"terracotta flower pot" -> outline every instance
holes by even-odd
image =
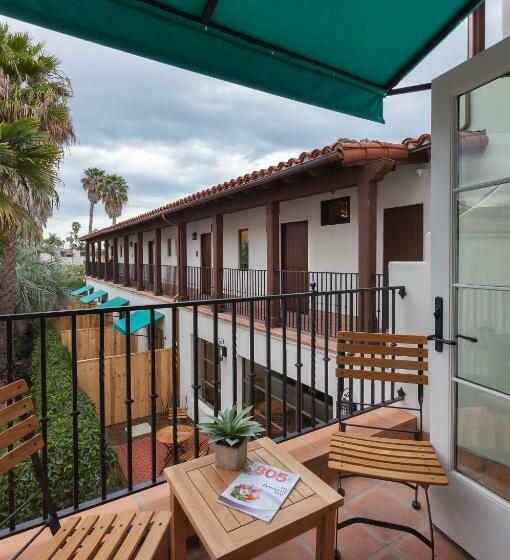
[[[231,447],[228,443],[216,442],[215,447],[215,467],[223,469],[237,471],[242,468],[247,459],[247,447],[248,439],[244,438],[236,445]]]

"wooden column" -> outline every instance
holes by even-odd
[[[266,222],[267,284],[267,295],[280,294],[280,277],[279,273],[280,263],[280,235],[279,212],[279,202],[266,202]],[[273,300],[270,306],[271,313],[270,322],[270,327],[277,327],[280,323],[280,304],[278,300]]]
[[[97,278],[104,278],[104,269],[102,263],[102,252],[101,241],[97,241],[97,252],[98,256],[97,261],[97,275],[96,273]]]
[[[96,258],[95,243],[92,241],[91,243],[90,241],[91,261],[90,276],[95,277],[96,275],[97,267]]]
[[[180,300],[188,300],[187,270],[187,246],[186,223],[182,223],[178,225],[177,250],[177,283],[178,281],[177,292]]]
[[[213,286],[214,291],[212,296],[217,299],[223,298],[223,214],[216,214],[213,218],[213,265],[214,267]]]
[[[127,287],[130,286],[129,262],[130,247],[129,246],[129,235],[124,235],[123,242],[124,247],[123,250],[124,276],[123,281],[123,285]]]
[[[395,168],[393,160],[379,160],[365,165],[360,174],[357,193],[358,199],[358,288],[370,288],[376,286],[377,256],[377,197],[378,181],[382,180],[387,173]],[[359,321],[358,330],[373,331],[375,318],[375,299],[372,293],[368,292],[361,295],[358,303]]]
[[[89,241],[85,241],[85,275],[88,276],[90,275],[90,246]]]
[[[118,254],[118,239],[115,237],[113,240],[113,259],[112,257],[113,265],[113,283],[115,284],[119,283]]]
[[[475,56],[485,49],[485,3],[480,5],[480,7],[469,16],[468,21],[468,58]]]
[[[105,256],[104,261],[104,279],[108,281],[112,280],[111,279],[111,267],[109,266],[110,262],[109,245],[109,241],[105,239],[104,244],[104,252]]]
[[[140,291],[144,290],[143,281],[143,232],[139,232],[137,235],[137,260],[136,283],[136,289]]]
[[[155,231],[155,243],[154,268],[155,266],[154,275],[154,295],[163,295],[162,286],[162,281],[161,258],[161,253],[162,249],[161,244],[161,227],[157,227]]]

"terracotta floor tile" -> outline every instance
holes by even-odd
[[[370,490],[351,500],[346,499],[346,507],[356,516],[372,518],[405,525],[421,529],[426,521],[425,512],[423,507],[421,511],[415,511],[410,504],[406,502],[391,492],[391,488],[387,489],[382,486],[377,486]],[[372,534],[376,534],[383,542],[388,543],[398,538],[402,534],[394,530],[371,526],[368,531]]]
[[[344,528],[339,534],[339,549],[341,553],[342,560],[363,560],[369,558],[385,545],[372,535],[361,525]],[[316,530],[308,532],[304,536],[305,540],[309,543],[310,547],[315,551],[316,541]]]
[[[302,537],[298,537],[271,550],[257,557],[257,560],[312,560],[315,556],[315,546],[311,547],[309,545]]]
[[[431,556],[429,548],[411,535],[405,537],[393,547],[407,560],[430,560]],[[468,560],[469,556],[449,540],[440,532],[436,530],[434,531],[435,543],[435,556],[436,560]]]

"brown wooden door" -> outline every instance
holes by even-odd
[[[412,205],[385,209],[384,214],[383,251],[383,271],[386,276],[388,273],[388,263],[392,261],[423,261],[423,204]]]
[[[212,252],[211,233],[201,234],[200,240],[201,254],[201,290],[203,294],[211,294],[212,266]]]
[[[149,283],[151,287],[154,285],[154,242],[149,240],[148,245],[148,273]]]
[[[281,225],[281,285],[282,293],[297,293],[309,291],[308,256],[308,221],[286,223]],[[302,310],[306,312],[307,306],[305,300],[302,300]],[[289,309],[293,306],[293,302],[289,302]]]

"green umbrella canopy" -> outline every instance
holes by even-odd
[[[85,304],[91,303],[91,302],[99,299],[103,297],[108,295],[108,293],[104,290],[99,290],[94,292],[93,292],[85,296],[80,299],[80,303]]]
[[[73,296],[77,296],[89,293],[89,292],[93,292],[94,288],[93,286],[89,285],[85,285],[71,292],[72,297]]]
[[[150,310],[139,310],[131,313],[130,318],[130,335],[145,327],[150,325]],[[114,328],[122,334],[126,336],[126,319],[124,318],[114,322]],[[156,310],[154,313],[155,321],[162,319],[164,315]]]
[[[383,97],[473,10],[481,4],[481,0],[432,0],[413,2],[406,0],[361,0],[355,1],[324,0],[317,2],[306,0],[59,0],[0,0],[0,12],[6,15],[141,56],[295,100],[383,123]]]
[[[96,309],[108,309],[115,308],[127,305],[129,304],[129,300],[125,298],[118,296],[108,300],[100,305],[96,306]]]

